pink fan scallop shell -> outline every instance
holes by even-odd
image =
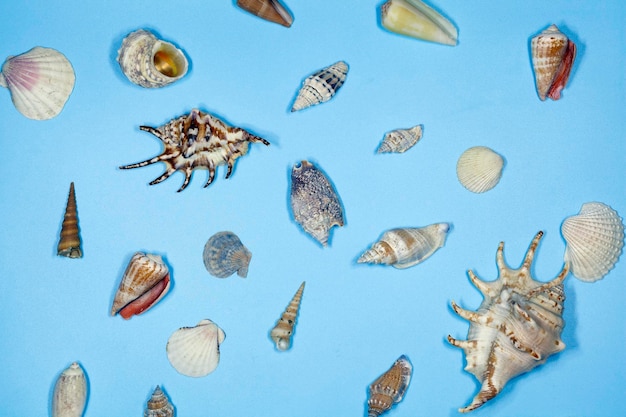
[[[604,277],[616,264],[621,254],[624,243],[624,225],[617,212],[607,205],[599,202],[584,203],[579,214],[566,218],[562,224],[561,231],[566,243],[564,260],[570,264],[572,273],[577,278],[586,282],[594,282]]]
[[[168,359],[177,372],[190,377],[202,377],[207,375],[214,371],[218,365],[220,356],[220,346],[225,338],[225,332],[209,319],[203,319],[194,327],[183,327],[174,332],[169,339],[166,348]]]

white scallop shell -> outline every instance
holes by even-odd
[[[208,375],[215,370],[218,365],[220,356],[220,346],[225,338],[225,332],[209,319],[203,319],[194,327],[184,327],[179,329],[172,334],[169,339],[166,348],[168,359],[177,372],[190,377],[200,377]]]
[[[460,183],[468,190],[475,193],[482,193],[492,189],[497,185],[500,180],[504,164],[504,158],[489,148],[482,146],[477,146],[468,149],[461,155],[457,163],[457,176]]]
[[[606,204],[596,202],[582,204],[579,214],[566,218],[561,226],[561,231],[566,243],[564,260],[570,264],[572,274],[579,279],[586,282],[594,282],[604,277],[616,264],[621,254],[624,243],[624,225],[618,213]]]
[[[52,402],[52,417],[80,417],[84,414],[87,398],[87,382],[84,372],[78,363],[74,362],[66,369],[61,374],[56,381],[53,393]]]
[[[345,81],[348,71],[348,66],[344,61],[340,61],[330,66],[322,69],[313,74],[305,79],[303,85],[299,91],[292,107],[291,112],[298,111],[309,107],[315,105],[329,101],[341,87]]]
[[[7,58],[2,67],[0,75],[0,85],[9,89],[13,103],[17,110],[28,118],[36,120],[45,120],[53,118],[60,113],[73,90],[75,79],[73,67],[67,58],[57,50],[37,46],[20,55]]]

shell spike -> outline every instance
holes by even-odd
[[[81,242],[79,232],[77,210],[74,185],[73,181],[70,185],[68,198],[60,235],[60,238],[57,249],[57,253],[59,256],[63,256],[71,258],[81,258],[82,256]]]
[[[481,316],[479,313],[472,311],[464,309],[457,304],[453,301],[451,301],[451,305],[456,314],[457,314],[461,317],[471,322],[481,322]]]
[[[526,270],[530,270],[531,265],[537,248],[541,239],[543,236],[543,231],[539,231],[535,236],[532,241],[527,251],[522,265],[522,269]]]
[[[481,280],[472,270],[468,270],[468,275],[472,283],[483,295],[488,296],[494,296],[494,290],[490,284],[486,282]]]
[[[450,344],[454,346],[465,350],[474,345],[474,342],[467,340],[459,340],[454,338],[450,335],[447,335],[447,340]]]
[[[281,351],[287,351],[291,346],[292,338],[294,331],[299,310],[302,296],[305,285],[304,281],[297,291],[287,307],[277,322],[275,327],[270,331],[270,337],[275,343],[277,349]]]

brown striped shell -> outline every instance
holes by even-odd
[[[65,212],[60,235],[60,239],[57,248],[57,253],[59,256],[63,256],[71,258],[81,258],[82,256],[81,241],[79,233],[76,199],[75,194],[74,183],[71,182]]]
[[[293,21],[293,18],[287,9],[277,0],[237,0],[237,5],[242,9],[267,21],[279,24],[286,27],[290,27]]]
[[[403,398],[409,385],[412,374],[412,366],[408,358],[402,354],[396,361],[391,368],[374,381],[369,387],[368,410],[368,417],[378,417],[390,409],[395,404],[399,403]]]
[[[338,91],[344,83],[348,73],[348,65],[343,61],[339,61],[332,65],[320,70],[306,78],[292,106],[291,112],[302,110],[315,105],[329,101]]]
[[[146,405],[144,413],[144,417],[174,417],[174,408],[167,396],[162,390],[159,385],[157,386],[151,396]]]
[[[277,322],[275,326],[270,332],[270,338],[274,341],[276,349],[283,351],[290,349],[293,335],[299,310],[305,284],[305,282],[303,282],[297,291],[287,307]]]

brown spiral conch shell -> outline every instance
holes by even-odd
[[[145,126],[140,126],[140,130],[148,132],[160,139],[164,146],[162,154],[141,162],[119,167],[122,169],[129,169],[142,167],[159,162],[163,162],[167,169],[161,176],[149,183],[152,185],[160,183],[177,171],[185,173],[185,179],[178,192],[184,190],[190,182],[192,171],[198,169],[206,169],[209,173],[209,177],[204,187],[208,187],[214,179],[217,167],[221,165],[227,165],[227,170],[225,178],[229,178],[233,170],[236,159],[247,154],[250,143],[260,142],[269,147],[269,142],[248,132],[241,128],[229,126],[218,118],[194,108],[189,114],[173,119],[168,123],[157,128]]]
[[[348,65],[343,61],[339,61],[318,71],[306,78],[291,108],[291,112],[302,110],[315,105],[329,101],[338,91],[344,83],[348,73]]]
[[[531,57],[535,78],[535,84],[538,96],[543,101],[548,97],[554,100],[560,99],[561,91],[566,85],[576,56],[576,44],[561,32],[556,25],[551,25],[550,27],[531,39]]]
[[[386,133],[382,141],[377,150],[377,153],[403,153],[412,147],[421,139],[423,132],[423,125],[418,125],[408,129],[397,129]]]
[[[303,282],[297,291],[287,307],[277,322],[275,327],[270,332],[270,338],[274,341],[276,349],[283,351],[290,349],[293,335],[299,310],[303,292],[305,286],[305,282]]]
[[[57,248],[57,255],[72,258],[81,258],[82,256],[81,241],[79,233],[76,199],[75,194],[74,183],[71,182],[65,212],[60,235],[60,239]]]
[[[237,272],[237,275],[243,278],[247,277],[248,268],[252,255],[250,251],[245,247],[237,235],[229,231],[219,232],[210,237],[205,245],[203,253],[203,262],[208,272],[212,275],[219,278],[226,278]]]
[[[87,383],[85,374],[79,363],[75,362],[65,369],[61,374],[56,381],[53,393],[52,402],[52,417],[82,417],[86,406],[87,396]]]
[[[203,319],[195,327],[183,327],[175,331],[169,338],[166,346],[167,356],[170,363],[175,370],[183,375],[193,377],[203,377],[213,372],[218,367],[220,356],[220,347],[225,339],[225,333],[218,325],[208,319]]]
[[[388,230],[381,236],[380,240],[373,245],[358,258],[357,263],[365,263],[389,265],[399,269],[408,268],[422,262],[431,256],[440,248],[444,246],[450,227],[449,223],[437,223],[431,225],[419,228],[397,228]]]
[[[448,340],[451,344],[464,350],[467,363],[465,370],[473,374],[482,385],[480,390],[469,405],[458,410],[463,413],[475,410],[498,395],[509,380],[544,363],[548,357],[563,350],[566,346],[561,339],[561,334],[565,324],[562,316],[565,296],[562,284],[570,269],[567,262],[556,278],[548,282],[537,282],[531,275],[533,259],[543,232],[539,231],[534,238],[519,269],[511,269],[506,264],[503,255],[504,242],[499,243],[496,257],[499,275],[497,280],[490,282],[481,281],[471,270],[467,272],[473,284],[483,295],[484,299],[477,311],[465,310],[452,301],[452,308],[461,317],[469,321],[470,325],[467,340],[457,340],[449,335]]]
[[[159,386],[157,386],[151,396],[146,405],[144,413],[144,417],[174,417],[175,414],[174,407],[171,403],[166,395]]]
[[[142,252],[138,252],[133,255],[123,276],[115,296],[110,313],[113,316],[119,313],[124,319],[129,319],[134,315],[139,315],[151,308],[166,295],[170,287],[170,274],[167,266],[159,255],[147,254]]]
[[[383,374],[371,384],[369,388],[368,409],[368,417],[378,417],[390,409],[395,404],[399,403],[403,398],[409,385],[412,374],[412,366],[408,358],[402,354],[396,361],[389,370]]]
[[[277,0],[237,0],[237,5],[242,9],[267,21],[279,24],[286,27],[291,27],[293,20],[293,18],[287,9]]]
[[[337,193],[328,179],[316,166],[304,159],[300,164],[295,164],[292,169],[291,176],[290,204],[295,220],[304,230],[324,247],[328,245],[330,229],[335,226],[343,227],[344,223],[343,209]]]

